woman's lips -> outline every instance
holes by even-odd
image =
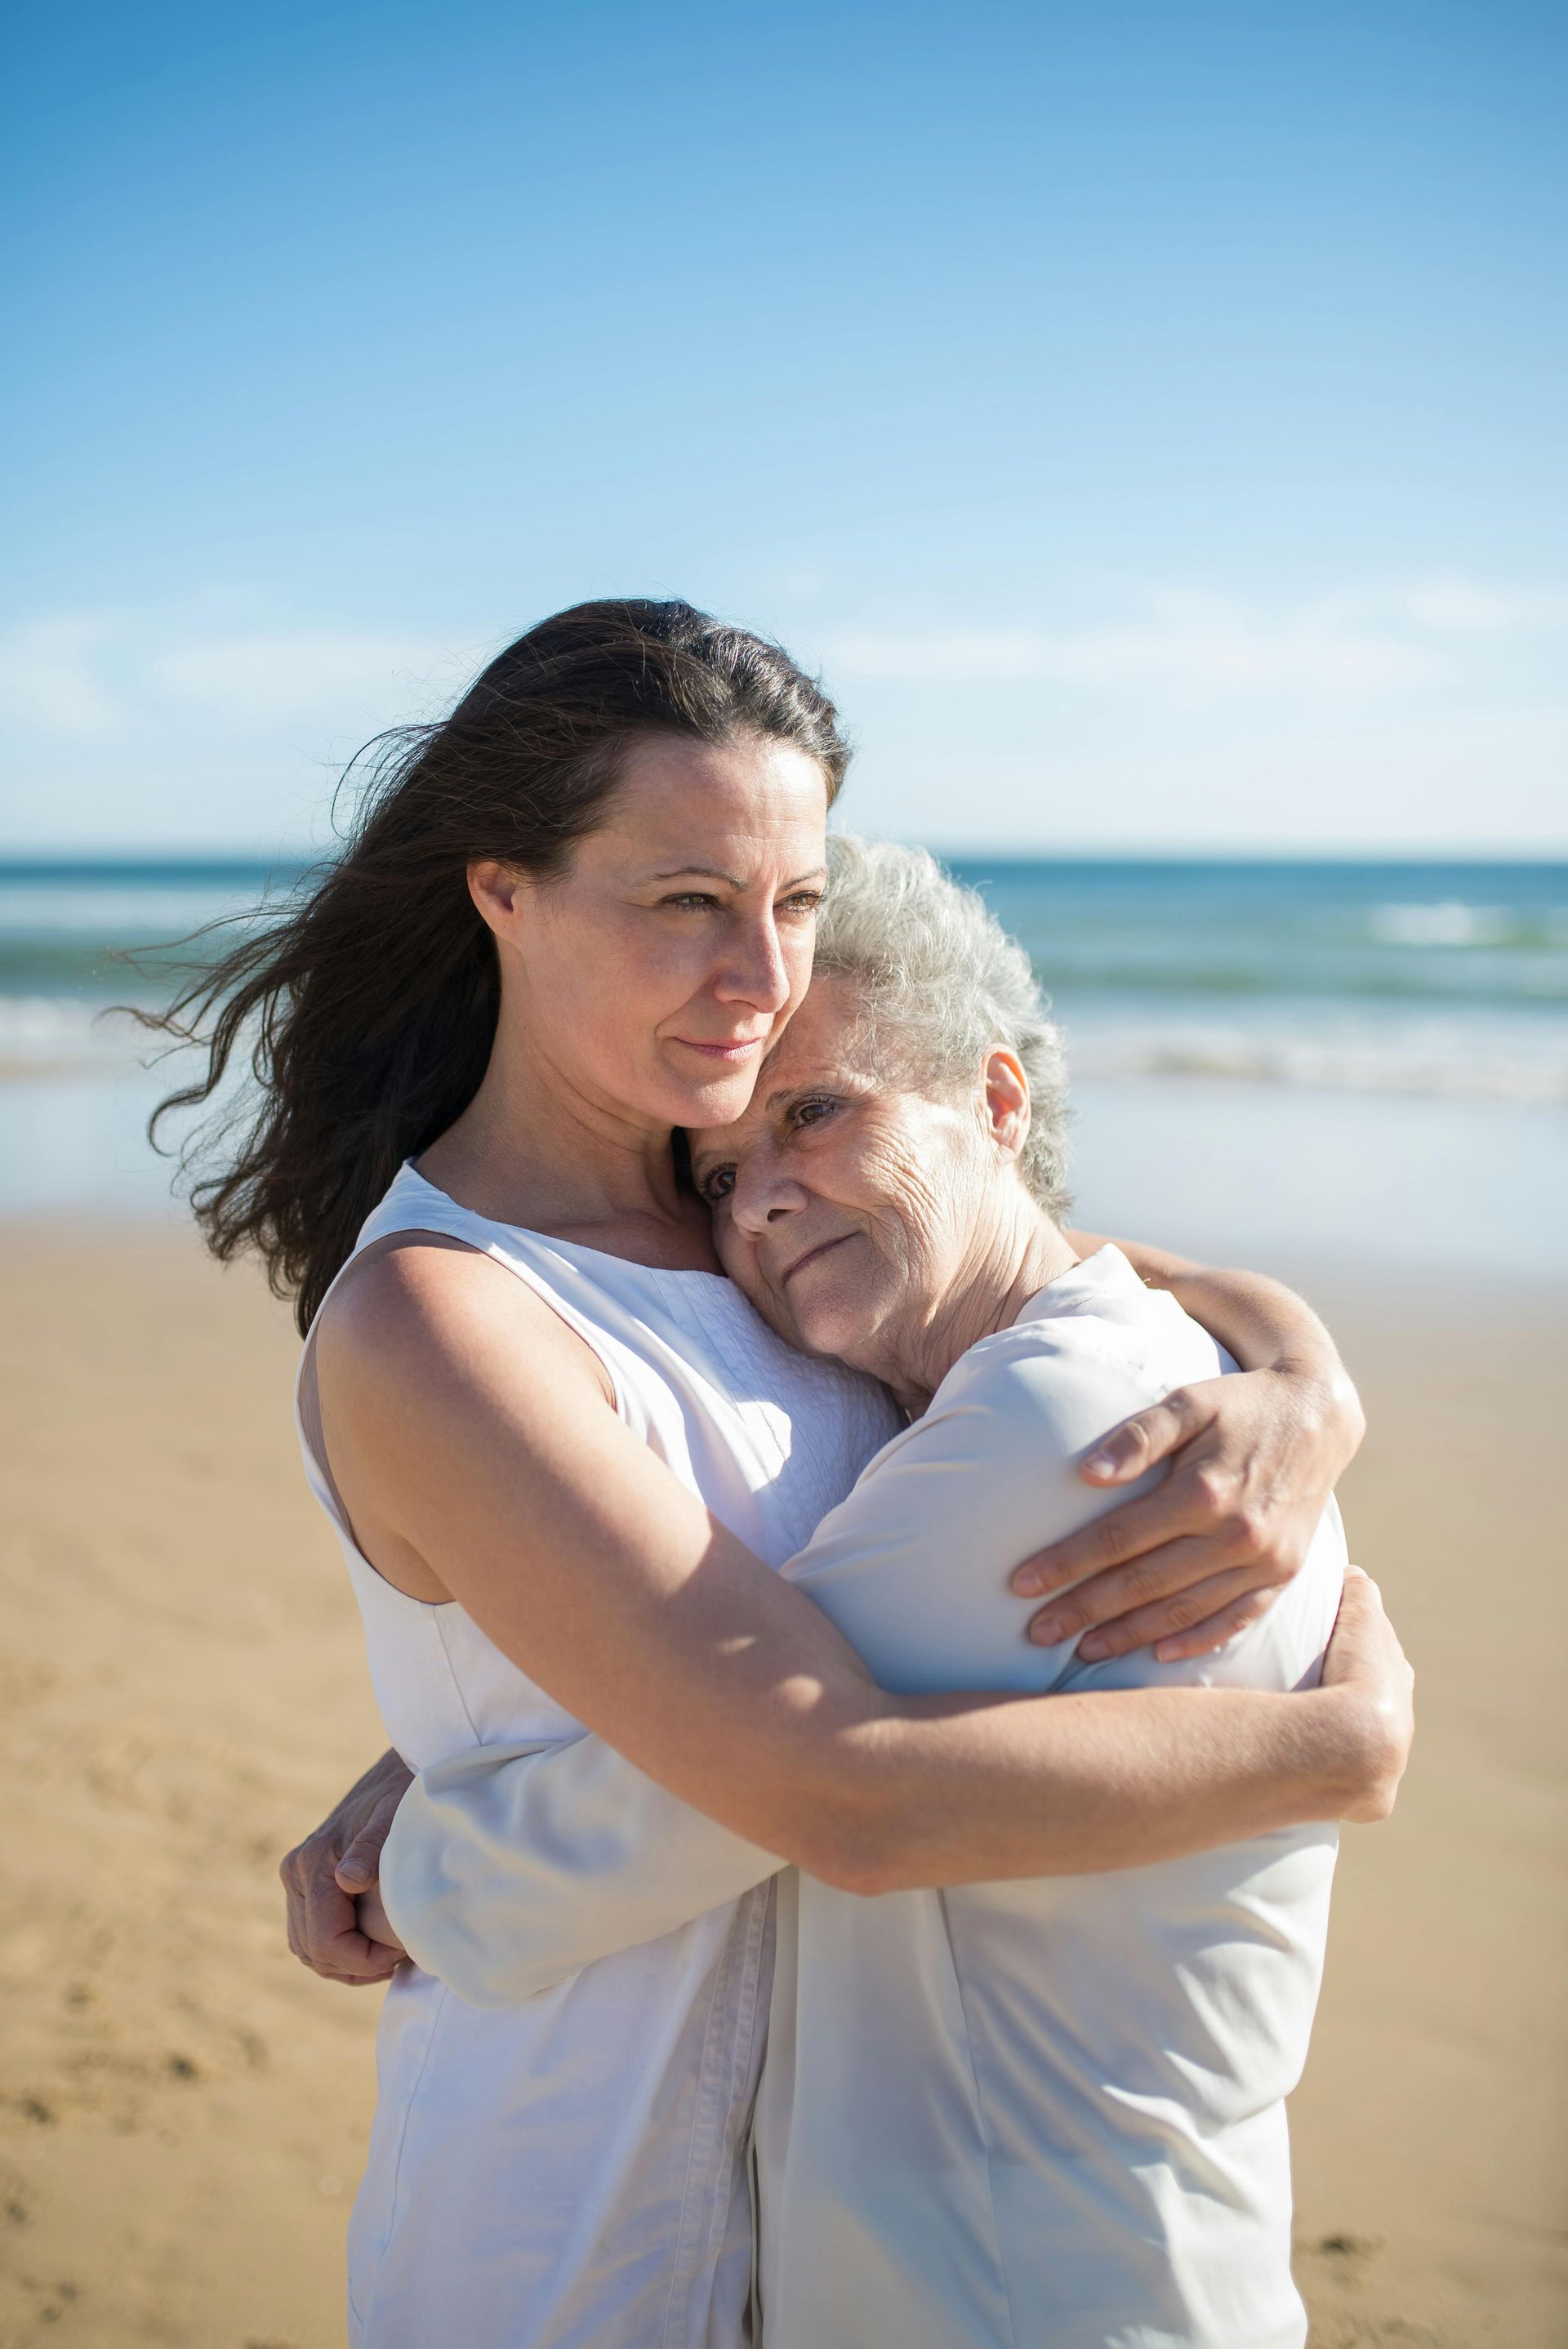
[[[785,1287],[804,1268],[854,1237],[854,1233],[845,1233],[818,1245],[795,1260],[780,1276],[780,1288]]]
[[[762,1050],[768,1040],[766,1035],[753,1039],[727,1043],[715,1043],[678,1038],[672,1040],[688,1049],[721,1061],[736,1063],[745,1061]]]

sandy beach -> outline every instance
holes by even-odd
[[[0,2105],[0,2343],[221,2349],[327,2349],[342,2341],[340,2246],[370,2114],[376,1992],[350,1994],[304,1974],[284,1946],[275,1859],[382,1744],[344,1569],[302,1486],[288,1413],[293,1329],[253,1270],[215,1271],[189,1239],[151,1226],[86,1232],[14,1223],[0,1227],[5,1434],[4,1770],[9,1816],[0,1947],[5,2069]],[[1355,1556],[1381,1578],[1420,1675],[1421,1739],[1397,1820],[1347,1836],[1317,2043],[1295,2112],[1301,2262],[1318,2349],[1554,2349],[1568,2332],[1564,1960],[1562,1428],[1567,1403],[1562,1295],[1494,1278],[1373,1283],[1297,1265],[1336,1327],[1366,1394],[1374,1433],[1343,1494]]]

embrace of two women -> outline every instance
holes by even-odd
[[[387,1981],[372,2144],[349,2234],[350,2338],[369,2349],[1301,2349],[1284,2100],[1302,2070],[1321,1972],[1337,1821],[1387,1815],[1410,1742],[1410,1675],[1372,1587],[1347,1564],[1332,1486],[1360,1440],[1360,1411],[1326,1331],[1286,1289],[1068,1227],[1061,1050],[1024,952],[923,854],[826,832],[849,756],[833,706],[779,648],[676,602],[581,605],[540,624],[497,658],[444,721],[397,738],[342,855],[169,1015],[210,1048],[201,1096],[249,1050],[263,1086],[254,1122],[195,1203],[215,1248],[260,1247],[307,1336],[297,1399],[307,1474],[353,1578],[390,1751],[284,1865],[295,1952],[339,1982]]]

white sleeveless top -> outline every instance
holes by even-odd
[[[356,2349],[733,2349],[745,2336],[751,2262],[745,2136],[759,2064],[771,1968],[771,1890],[762,1884],[676,1931],[595,1962],[520,2006],[480,2012],[411,1966],[388,1987],[378,2035],[378,2107],[349,2237],[350,2336]],[[789,1349],[722,1276],[649,1268],[483,1217],[462,1207],[406,1164],[361,1232],[355,1253],[399,1230],[436,1231],[465,1241],[526,1282],[590,1345],[611,1378],[618,1414],[738,1537],[776,1567],[799,1547],[898,1423],[892,1402],[876,1383]],[[308,1481],[338,1535],[364,1618],[372,1680],[390,1741],[416,1771],[466,1749],[549,1744],[581,1736],[583,1726],[505,1658],[457,1604],[428,1605],[396,1590],[360,1554],[302,1416],[300,1429]],[[527,1570],[527,1526],[519,1526],[519,1570]]]
[[[1085,1875],[856,1897],[789,1868],[778,1878],[779,1959],[755,2132],[762,2333],[772,2349],[1302,2349],[1307,2320],[1290,2277],[1291,2194],[1284,2098],[1300,2075],[1321,1973],[1336,1841],[1333,1826],[1308,1824],[1152,1866]],[[1010,1593],[1008,1572],[1037,1543],[1061,1538],[1155,1480],[1111,1493],[1085,1485],[1077,1464],[1112,1426],[1181,1385],[1236,1368],[1208,1335],[1108,1246],[1042,1289],[1016,1319],[960,1358],[921,1417],[883,1448],[784,1572],[811,1592],[887,1689],[1117,1690],[1163,1684],[1289,1689],[1315,1682],[1344,1579],[1345,1536],[1331,1502],[1303,1568],[1270,1612],[1216,1654],[1162,1666],[1146,1651],[1098,1665],[1024,1637],[1033,1604]],[[400,1930],[433,1970],[480,2002],[528,1998],[569,1970],[747,1891],[771,1865],[590,1738],[505,1760],[490,1752],[432,1774],[403,1806],[387,1850],[387,1888]]]

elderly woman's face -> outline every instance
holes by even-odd
[[[963,1273],[981,1224],[987,1184],[1013,1180],[988,1129],[984,1087],[917,1090],[913,1079],[873,1076],[855,1050],[855,984],[841,977],[814,979],[804,1002],[761,1070],[752,1104],[734,1124],[691,1133],[693,1176],[713,1210],[717,1247],[727,1273],[779,1333],[805,1350],[886,1370],[901,1341],[920,1331]]]

